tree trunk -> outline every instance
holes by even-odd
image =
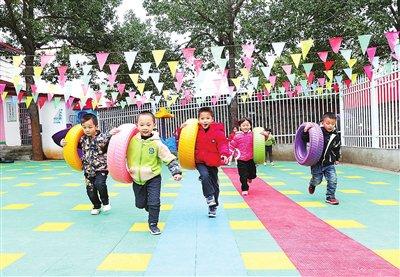
[[[40,125],[38,107],[36,103],[32,101],[28,109],[31,121],[32,143],[32,159],[36,161],[40,161],[45,159],[45,156],[43,152]],[[26,53],[26,57],[25,59],[26,65],[25,72],[26,92],[30,91],[29,94],[32,94],[30,84],[34,84],[33,74],[33,70],[34,52],[31,53]]]
[[[227,40],[229,55],[228,65],[229,71],[228,78],[229,76],[229,85],[232,86],[233,84],[231,80],[231,78],[235,78],[236,70],[235,60],[236,52],[234,40],[234,35],[235,25],[234,23],[235,19],[232,8],[232,4],[230,2],[230,6],[229,21],[230,29]],[[238,109],[237,96],[235,95],[232,99],[230,104],[229,106],[230,116],[229,120],[231,129],[235,126],[237,125],[238,117]]]

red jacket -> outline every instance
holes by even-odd
[[[221,123],[212,123],[207,130],[203,129],[200,124],[199,127],[196,141],[195,152],[195,159],[196,163],[203,163],[209,166],[219,166],[223,164],[221,161],[221,155],[229,157],[231,153],[230,153],[228,145],[228,141],[225,136],[224,129],[224,125]]]

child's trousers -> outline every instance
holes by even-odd
[[[92,203],[94,209],[99,209],[101,208],[101,204],[106,205],[110,204],[109,203],[109,199],[106,182],[107,178],[108,172],[96,172],[96,175],[92,177],[85,177],[87,195]],[[100,194],[100,198],[99,200],[99,196]]]
[[[216,204],[215,206],[218,206],[218,201],[220,189],[219,190],[218,177],[218,168],[199,163],[200,164],[196,164],[196,167],[199,172],[202,185],[202,189],[204,197],[214,196]]]
[[[147,181],[144,185],[140,185],[134,182],[133,181],[132,187],[134,192],[135,198],[135,205],[137,208],[144,209],[149,212],[148,221],[149,224],[157,224],[159,219],[160,207],[160,201],[161,179],[161,174]]]
[[[240,177],[241,186],[241,190],[243,191],[247,191],[249,190],[248,179],[254,179],[257,177],[256,174],[256,167],[253,159],[246,161],[238,160],[237,163],[238,173]]]
[[[312,177],[309,184],[312,186],[316,186],[320,184],[322,181],[324,175],[327,181],[327,186],[326,199],[335,198],[335,193],[337,185],[337,177],[335,167],[334,165],[321,166],[323,165],[320,163],[315,164],[317,165],[311,166],[311,171]]]
[[[267,155],[268,153],[269,162],[271,163],[273,162],[272,151],[272,145],[270,146],[265,146],[266,157]]]

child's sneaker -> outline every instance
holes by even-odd
[[[308,190],[309,193],[312,194],[313,194],[315,190],[315,186],[311,185],[309,185]]]
[[[216,213],[217,207],[215,206],[213,207],[209,207],[209,210],[208,215],[210,218],[214,218],[216,217]]]
[[[98,215],[100,213],[100,209],[94,209],[94,207],[91,211],[91,215]]]
[[[209,195],[211,196],[206,197],[206,201],[208,206],[212,206],[217,204],[216,203],[215,199],[213,195]]]
[[[339,203],[339,201],[335,198],[327,198],[325,202],[331,205],[338,205]]]
[[[149,224],[149,230],[152,235],[157,235],[161,234],[161,232],[159,228],[158,228],[156,223],[151,223],[153,224]]]
[[[247,179],[248,183],[252,183],[252,179]]]
[[[103,212],[107,212],[111,210],[111,205],[109,204],[105,205],[103,205],[102,210]]]
[[[248,195],[248,191],[242,191],[242,196],[247,196]]]
[[[267,162],[264,162],[265,167],[267,164]]]

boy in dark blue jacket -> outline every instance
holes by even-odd
[[[336,115],[331,112],[326,112],[322,118],[322,125],[321,127],[324,139],[324,148],[320,160],[315,165],[311,166],[311,171],[312,177],[310,181],[308,190],[310,194],[313,194],[316,186],[322,182],[323,177],[324,175],[327,181],[326,203],[333,205],[338,205],[339,201],[335,197],[335,193],[337,185],[337,179],[335,165],[339,163],[340,153],[340,147],[341,143],[340,136],[335,128],[336,124]],[[314,125],[310,124],[306,124],[302,137],[304,142],[309,142],[309,135],[308,130]]]

